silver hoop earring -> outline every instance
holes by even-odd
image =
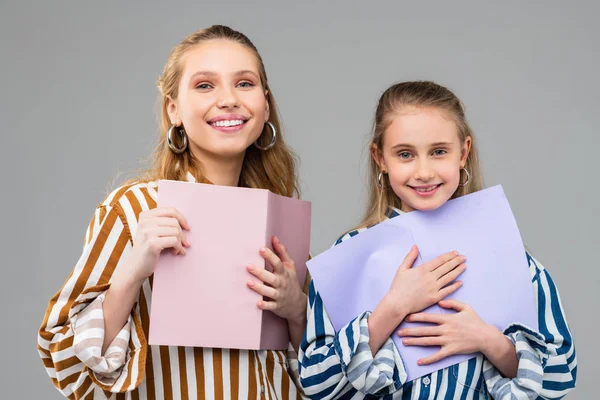
[[[270,143],[266,146],[262,146],[258,144],[258,140],[254,142],[255,147],[263,151],[269,150],[271,148],[275,145],[277,138],[277,131],[275,127],[270,121],[266,121],[264,126],[268,125],[272,131],[272,138]]]
[[[470,174],[466,168],[461,168],[459,171],[460,174],[460,170],[464,170],[466,174],[467,178],[465,182],[461,184],[459,183],[458,187],[462,187],[466,186],[469,182],[471,177]],[[459,177],[459,181],[460,183],[460,179]]]
[[[176,127],[175,125],[171,125],[168,130],[167,135],[167,143],[169,147],[173,152],[177,154],[181,154],[186,151],[188,144],[187,134],[183,128]],[[179,134],[182,142],[182,146],[178,148],[174,144],[172,135],[176,129]]]
[[[383,178],[384,172],[382,171],[378,174],[377,181],[377,185],[382,189],[386,189],[387,187],[388,186],[384,187],[383,184]]]

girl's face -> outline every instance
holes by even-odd
[[[257,59],[251,50],[240,44],[229,40],[208,40],[188,50],[181,60],[183,64],[182,74],[178,87],[178,97],[174,100],[169,98],[168,109],[172,124],[183,125],[188,136],[190,148],[197,159],[243,158],[246,149],[258,139],[269,116],[269,108],[264,88],[260,79]]]
[[[430,107],[425,108],[407,107],[393,117],[392,124],[383,132],[383,149],[372,148],[372,154],[382,171],[387,171],[392,190],[401,201],[401,209],[406,212],[417,210],[435,210],[451,198],[457,189],[460,182],[460,169],[464,167],[471,147],[471,138],[467,137],[464,143],[460,142],[457,125],[444,110]]]

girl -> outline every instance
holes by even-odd
[[[87,231],[82,255],[65,284],[51,299],[38,337],[38,350],[51,380],[62,394],[70,398],[160,399],[165,398],[300,398],[292,377],[298,362],[281,351],[256,351],[158,346],[147,345],[153,269],[161,251],[166,249],[183,256],[189,246],[202,246],[202,243],[188,243],[185,231],[195,228],[176,209],[156,207],[157,180],[166,179],[268,189],[275,193],[290,197],[298,195],[294,160],[282,137],[274,99],[269,87],[263,62],[255,47],[246,36],[225,26],[213,26],[191,34],[173,49],[158,83],[162,99],[162,126],[160,143],[156,151],[154,168],[141,178],[114,191],[98,206]],[[282,244],[273,237],[274,252],[261,248],[260,253],[273,267],[273,273],[251,266],[245,267],[259,279],[247,283],[256,292],[273,300],[260,301],[257,306],[287,319],[292,346],[297,350],[303,334],[306,312],[306,297],[297,281],[294,264]],[[203,318],[199,314],[188,318]]]
[[[413,248],[400,266],[387,294],[372,312],[366,311],[338,332],[334,331],[318,292],[311,281],[309,292],[308,325],[300,350],[300,382],[307,394],[315,398],[331,398],[359,399],[374,395],[397,399],[490,399],[513,399],[562,398],[575,384],[577,366],[575,350],[554,283],[543,266],[527,254],[539,315],[539,332],[518,324],[512,324],[502,332],[482,321],[468,304],[443,299],[460,287],[461,282],[454,279],[464,271],[464,257],[453,252],[411,269],[419,250]],[[482,189],[482,181],[474,139],[461,103],[450,90],[431,82],[406,82],[389,87],[381,97],[375,114],[374,133],[370,148],[372,157],[370,165],[370,199],[365,218],[358,228],[339,238],[337,244],[386,219],[415,210],[434,210],[449,200]],[[402,320],[429,323],[426,327],[398,330],[405,345],[438,346],[439,352],[418,361],[424,366],[454,354],[481,353],[475,358],[408,382],[402,359],[390,337]],[[419,312],[435,303],[457,313],[438,315]]]

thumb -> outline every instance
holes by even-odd
[[[418,248],[415,244],[408,253],[400,266],[399,270],[406,270],[410,269],[413,265],[419,253]]]

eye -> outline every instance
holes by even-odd
[[[238,87],[246,88],[250,88],[256,86],[251,82],[247,81],[243,81],[238,84]]]
[[[209,83],[198,83],[200,84],[196,85],[196,89],[200,89],[204,90],[209,89],[212,87]]]
[[[448,153],[447,152],[445,149],[436,149],[438,150],[434,150],[432,154],[435,156],[440,156]]]
[[[412,157],[412,155],[411,153],[406,151],[401,151],[403,152],[399,152],[398,155],[401,159],[408,159]]]

